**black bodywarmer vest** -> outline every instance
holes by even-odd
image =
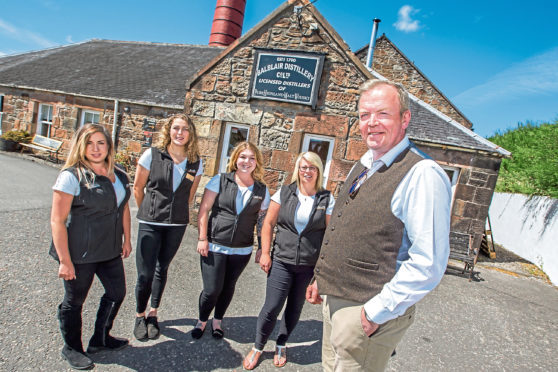
[[[319,191],[315,196],[314,202],[308,223],[304,229],[299,235],[294,222],[296,210],[299,201],[296,194],[297,188],[297,184],[294,183],[282,188],[280,196],[281,204],[280,210],[277,221],[277,231],[274,243],[273,254],[273,258],[289,264],[300,265],[314,266],[318,258],[326,226],[326,212],[329,204],[330,192],[326,190]]]
[[[66,222],[68,237],[68,245],[72,263],[77,264],[101,262],[113,259],[119,256],[122,251],[123,227],[123,210],[127,203],[131,194],[129,182],[127,175],[119,169],[115,167],[115,174],[123,185],[126,192],[124,200],[117,207],[117,200],[113,184],[108,177],[94,175],[88,171],[86,179],[82,179],[79,183],[81,193],[73,198],[70,213]],[[50,255],[59,260],[53,243],[51,244]],[[63,171],[69,171],[79,180],[76,168],[69,168]]]
[[[220,190],[213,205],[210,217],[209,217],[207,234],[209,242],[233,248],[247,247],[253,245],[254,241],[254,228],[257,221],[258,214],[266,194],[266,187],[262,182],[255,181],[253,187],[252,194],[242,211],[238,215],[236,208],[236,198],[238,190],[238,186],[235,181],[235,172],[221,174],[220,181]]]
[[[153,222],[171,224],[187,224],[189,221],[189,210],[188,201],[191,189],[200,164],[200,160],[193,162],[187,161],[186,168],[180,183],[177,189],[173,192],[173,179],[174,163],[172,158],[166,151],[162,151],[157,148],[151,147],[152,160],[148,179],[145,188],[145,195],[137,214],[137,218],[146,222]]]

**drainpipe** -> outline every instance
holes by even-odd
[[[373,26],[370,43],[369,44],[367,59],[366,65],[370,71],[372,70],[372,66],[373,56],[374,51],[376,42],[376,37],[378,29],[378,25],[381,21],[380,19],[374,18],[373,21]]]
[[[112,136],[112,140],[113,144],[115,147],[115,153],[116,151],[116,136],[117,130],[118,114],[118,110],[119,102],[120,101],[116,100],[114,102],[114,116],[113,121]]]

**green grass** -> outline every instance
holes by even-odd
[[[496,192],[504,192],[546,196],[558,198],[558,119],[553,123],[546,123],[538,126],[530,123],[524,124],[520,123],[517,128],[509,130],[503,133],[499,132],[487,139],[512,153],[512,159],[503,159],[496,188]]]

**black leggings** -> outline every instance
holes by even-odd
[[[212,310],[215,309],[214,318],[219,320],[223,319],[225,313],[233,297],[236,283],[241,274],[250,260],[251,255],[229,255],[209,251],[207,257],[201,256],[200,261],[203,284],[203,288],[199,298],[199,320],[203,322],[207,321]]]
[[[271,269],[267,279],[265,302],[258,317],[255,345],[256,349],[263,350],[265,345],[275,326],[279,313],[287,300],[282,320],[280,324],[279,334],[277,340],[277,345],[284,346],[295,327],[298,322],[304,304],[306,289],[313,276],[313,266],[294,265],[285,263],[278,260],[273,260]]]
[[[136,259],[137,272],[138,276],[135,290],[136,300],[136,309],[137,313],[141,313],[145,312],[150,295],[151,297],[151,308],[159,308],[162,296],[166,284],[168,268],[179,247],[185,232],[186,226],[163,226],[140,223],[139,227],[137,244]]]
[[[65,311],[70,311],[81,314],[82,306],[87,296],[96,274],[105,290],[102,298],[118,304],[122,303],[124,299],[126,291],[124,268],[121,256],[119,256],[111,260],[97,263],[74,264],[76,279],[72,280],[63,280],[65,292],[63,301],[60,308]]]

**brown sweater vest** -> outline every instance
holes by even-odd
[[[323,240],[320,257],[316,265],[315,272],[319,293],[323,295],[331,295],[357,302],[364,303],[379,293],[384,285],[395,275],[397,255],[402,242],[404,224],[391,212],[391,202],[393,194],[403,178],[415,164],[423,158],[406,148],[395,160],[389,168],[383,166],[362,184],[354,198],[348,196],[348,191],[354,181],[364,168],[360,162],[356,165],[339,193],[330,221]]]

